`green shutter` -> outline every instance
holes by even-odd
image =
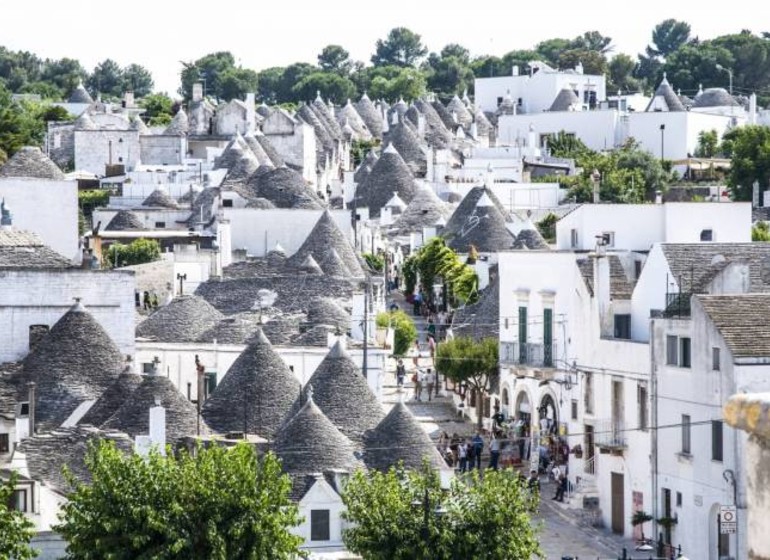
[[[519,362],[526,365],[528,356],[527,347],[527,307],[523,306],[520,306],[518,316],[519,326],[518,324],[519,332]]]

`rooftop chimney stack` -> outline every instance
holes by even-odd
[[[192,93],[192,101],[197,102],[202,101],[203,97],[203,82],[197,82],[193,84]]]
[[[28,389],[29,411],[29,436],[34,438],[35,428],[35,417],[36,413],[35,406],[35,388],[36,384],[33,382],[29,382],[27,385]]]
[[[513,65],[512,68],[512,76],[519,76],[520,71],[518,65]]]

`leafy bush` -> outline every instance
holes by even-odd
[[[367,264],[369,268],[377,272],[381,272],[384,270],[385,262],[383,257],[370,253],[363,253],[363,257]]]
[[[105,252],[105,262],[109,267],[114,268],[120,266],[128,266],[152,262],[160,259],[160,244],[155,240],[145,239],[141,238],[134,241],[128,245],[117,243],[112,244]]]
[[[379,313],[376,318],[376,326],[383,328],[391,326],[395,329],[393,354],[396,356],[402,356],[406,354],[414,340],[417,338],[417,330],[412,319],[408,314],[401,310]]]

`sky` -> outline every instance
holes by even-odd
[[[419,34],[431,51],[439,51],[447,43],[458,43],[469,49],[472,55],[490,54],[499,56],[514,49],[529,49],[542,40],[557,37],[572,38],[592,29],[612,38],[615,51],[636,56],[649,44],[653,27],[668,17],[689,22],[694,36],[704,39],[748,29],[756,33],[769,29],[755,27],[762,14],[743,9],[715,10],[693,0],[650,0],[634,5],[619,1],[595,0],[591,2],[552,0],[546,3],[479,0],[435,2],[408,0],[377,2],[338,0],[305,0],[273,1],[179,2],[175,0],[133,0],[129,2],[96,3],[91,0],[40,1],[34,2],[15,2],[4,5],[0,14],[0,45],[13,50],[28,50],[44,58],[77,58],[89,72],[99,62],[109,57],[123,66],[136,62],[152,71],[157,90],[175,94],[179,84],[180,61],[192,61],[211,52],[230,50],[241,65],[257,70],[299,62],[317,63],[317,55],[325,45],[340,44],[351,53],[351,59],[369,62],[377,39],[384,39],[392,28],[404,26]]]

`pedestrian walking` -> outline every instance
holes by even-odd
[[[421,403],[422,397],[422,391],[426,388],[429,377],[424,370],[420,370],[419,377],[420,385],[420,389],[418,401],[420,401]]]
[[[429,369],[428,367],[426,375],[426,380],[428,400],[430,402],[432,399],[435,382],[435,378],[430,367]]]
[[[467,463],[467,470],[471,470],[474,468],[474,464],[476,459],[476,448],[470,440],[465,442],[466,447]]]
[[[468,443],[464,442],[459,443],[457,447],[457,451],[459,463],[459,473],[465,473],[467,469],[468,455]]]
[[[419,367],[419,361],[420,353],[419,342],[415,339],[414,345],[410,352],[413,362],[414,367],[417,368]]]
[[[540,483],[538,471],[534,469],[530,471],[530,476],[527,480],[528,486],[531,491],[535,491],[540,492]]]
[[[493,433],[490,442],[489,446],[490,452],[490,467],[494,470],[498,470],[498,466],[500,454],[500,442]]]
[[[481,469],[481,457],[484,445],[484,441],[482,435],[478,433],[474,435],[472,440],[472,444],[474,448],[474,454],[476,462],[475,468],[479,470]],[[473,466],[471,463],[471,469]]]
[[[396,371],[397,383],[397,387],[400,391],[403,388],[405,375],[406,375],[406,369],[403,363],[403,359],[399,359],[397,363]]]
[[[566,492],[568,484],[568,479],[565,473],[560,472],[557,481],[557,488],[556,493],[553,499],[560,502],[564,502],[564,496]]]
[[[413,397],[415,401],[421,401],[422,385],[421,372],[418,370],[416,370],[412,377],[412,380],[414,384],[414,395]]]

